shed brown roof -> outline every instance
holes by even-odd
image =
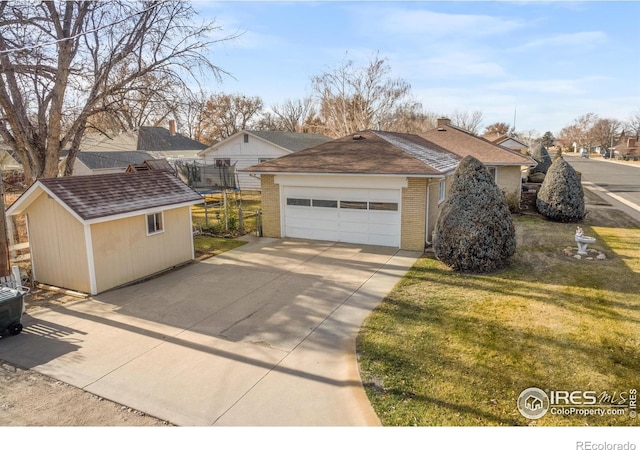
[[[52,193],[80,217],[84,220],[90,220],[150,209],[185,203],[197,203],[203,201],[201,196],[177,178],[164,171],[147,171],[132,173],[120,173],[97,175],[51,178],[38,180],[34,186],[39,183]],[[31,188],[23,195],[33,192]]]
[[[243,169],[244,172],[267,173],[302,173],[347,174],[429,175],[434,176],[441,175],[455,169],[461,158],[439,146],[417,135],[375,131],[362,131],[272,160]]]
[[[451,125],[447,122],[440,121],[438,127],[420,134],[420,136],[431,141],[452,152],[462,157],[470,155],[481,161],[484,164],[507,165],[519,165],[524,166],[537,164],[533,159],[518,152],[495,144],[481,137],[476,136],[466,131]]]

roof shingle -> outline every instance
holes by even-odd
[[[79,216],[84,220],[90,220],[155,208],[186,203],[197,203],[203,201],[201,196],[177,178],[164,171],[147,171],[132,173],[122,173],[40,179],[35,183],[40,183],[57,197]]]
[[[498,145],[453,126],[446,124],[439,124],[438,127],[420,134],[420,136],[439,145],[444,148],[462,157],[470,155],[481,161],[483,164],[496,165],[520,165],[524,166],[537,164],[533,159],[518,152]]]
[[[121,151],[99,152],[78,152],[76,157],[90,169],[103,169],[126,168],[132,164],[141,164],[146,160],[153,159],[152,156],[145,152],[137,151]]]
[[[409,134],[373,131],[364,131],[337,139],[241,170],[246,172],[267,173],[271,172],[280,173],[367,174],[419,175],[440,175],[454,169],[461,158],[437,145],[418,136]]]

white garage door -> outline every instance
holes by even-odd
[[[399,247],[400,243],[400,206],[401,194],[400,190],[373,189],[298,187],[286,186],[284,190],[284,229],[286,237],[291,237]]]

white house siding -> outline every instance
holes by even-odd
[[[216,159],[229,159],[231,164],[236,164],[236,171],[259,163],[267,159],[274,159],[289,154],[289,151],[274,146],[274,144],[264,141],[252,135],[249,135],[248,142],[244,143],[244,135],[240,134],[234,138],[227,141],[214,149],[208,149],[204,151],[203,162],[206,164],[214,164]],[[261,190],[260,179],[248,173],[237,172],[238,178],[239,188],[243,190]]]

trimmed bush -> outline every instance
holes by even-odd
[[[584,194],[579,175],[562,157],[556,159],[549,169],[538,193],[536,202],[536,206],[539,212],[550,220],[561,222],[577,222],[582,220],[585,215]]]
[[[481,162],[468,155],[460,163],[454,174],[449,197],[443,205],[435,227],[433,244],[436,257],[457,271],[474,272],[490,272],[505,266],[509,257],[513,256],[516,248],[515,227],[504,196],[487,170]]]
[[[547,150],[544,146],[538,145],[531,153],[531,157],[539,164],[530,170],[530,174],[537,173],[542,173],[546,174],[552,163],[552,160]]]

